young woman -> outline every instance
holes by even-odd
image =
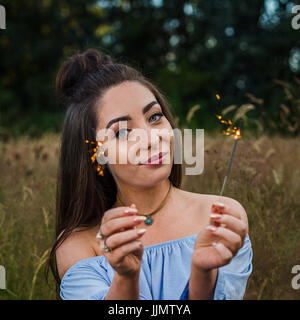
[[[252,270],[252,252],[246,212],[238,202],[230,198],[217,196],[188,192],[181,189],[181,165],[174,163],[174,137],[169,139],[169,145],[163,135],[150,139],[152,129],[165,129],[171,131],[175,128],[174,121],[163,94],[148,80],[129,65],[113,62],[110,56],[104,55],[94,49],[89,49],[81,54],[77,54],[63,64],[57,76],[57,97],[67,108],[63,127],[57,195],[56,241],[50,256],[50,265],[57,282],[61,299],[145,299],[149,300],[190,299],[242,299],[248,278]],[[116,143],[116,163],[108,165],[111,159],[107,153],[108,163],[103,166],[103,175],[98,174],[96,161],[91,161],[90,142],[97,142],[97,132],[103,128],[112,130],[114,136],[110,140]],[[137,151],[136,156],[144,155],[144,161],[133,164],[129,161],[124,164],[117,161],[126,154],[134,142],[127,137],[136,129],[142,129],[149,138],[147,145]],[[167,146],[170,161],[162,164],[161,150]],[[120,129],[120,123],[127,120],[127,128]],[[149,159],[152,154],[158,155],[158,160]]]

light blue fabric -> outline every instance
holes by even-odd
[[[188,299],[189,280],[192,254],[195,240],[198,234],[194,234],[189,236],[144,247],[144,251],[141,268],[140,277],[140,299],[145,300],[183,300]],[[69,268],[62,279],[60,287],[60,294],[62,299],[69,300],[103,300],[107,294],[115,272],[104,256],[97,256],[81,260]],[[250,238],[247,233],[243,247],[238,252],[228,265],[219,268],[217,280],[214,295],[214,299],[219,300],[230,300],[243,299],[248,278],[252,271],[252,250]]]

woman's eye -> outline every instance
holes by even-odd
[[[150,118],[150,119],[155,116],[159,116],[158,120],[164,115],[160,112],[153,114]]]
[[[127,137],[128,133],[127,135],[127,131],[130,130],[125,128],[123,129],[122,129],[116,132],[116,137],[119,138],[123,138]]]
[[[121,138],[122,139],[127,138],[130,131],[131,130],[127,128],[123,128],[123,129],[118,130],[115,135],[117,138]],[[164,117],[163,113],[159,112],[158,112],[154,114],[148,119],[152,119],[153,117],[158,117],[158,119],[153,118],[155,119],[153,120],[156,121],[160,120],[163,115]]]

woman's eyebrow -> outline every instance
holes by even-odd
[[[132,118],[128,115],[120,117],[110,120],[107,125],[106,128],[107,129],[113,124],[116,122],[128,120],[132,120]],[[157,101],[153,101],[151,102],[144,107],[142,111],[143,114],[147,113],[151,108],[154,105],[159,103]]]

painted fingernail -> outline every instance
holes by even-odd
[[[217,229],[218,228],[212,225],[209,225],[205,227],[205,229],[211,231],[211,232],[215,232]]]
[[[148,230],[146,229],[139,229],[137,232],[138,235],[142,235]]]
[[[212,219],[218,219],[222,218],[222,215],[221,214],[211,213],[210,216]]]
[[[148,218],[144,216],[142,216],[134,218],[134,221],[137,222],[141,222],[146,220]]]
[[[225,204],[224,204],[220,202],[216,202],[212,204],[215,206],[221,207],[225,207]]]
[[[220,210],[224,210],[225,206],[223,203],[217,202],[215,203],[213,203],[212,206],[212,210],[217,210],[215,209]]]
[[[130,209],[125,209],[124,212],[127,213],[136,213],[139,211],[137,209],[133,208],[128,208]]]
[[[225,209],[225,205],[223,203],[215,202],[217,203],[213,203],[212,206],[212,212],[217,213],[223,213]]]

